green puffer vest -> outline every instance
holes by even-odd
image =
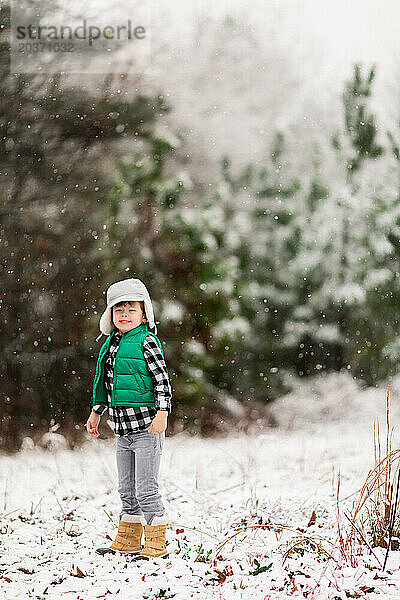
[[[142,324],[125,333],[121,337],[118,349],[115,357],[113,387],[111,406],[137,407],[142,406],[155,406],[154,382],[147,366],[143,353],[143,343],[146,336],[151,335],[156,339],[164,356],[160,340],[154,333],[150,332],[146,324]],[[109,348],[114,331],[107,338],[99,352],[93,385],[92,402],[92,407],[97,404],[107,406],[107,392],[104,384],[105,366],[105,356]]]

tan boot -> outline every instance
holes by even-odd
[[[150,558],[167,558],[169,555],[166,546],[166,535],[167,519],[163,516],[161,517],[155,516],[152,521],[151,525],[144,524],[145,544],[141,552],[136,556],[134,560],[138,560],[143,559],[147,560]]]
[[[111,553],[115,554],[115,551],[132,554],[138,554],[142,548],[141,540],[143,531],[143,526],[146,522],[146,521],[143,515],[137,515],[123,514],[119,523],[118,531],[116,537],[109,548],[100,548],[96,549],[96,553],[101,554]]]

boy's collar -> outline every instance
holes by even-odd
[[[121,338],[121,337],[125,336],[129,334],[133,334],[144,329],[145,327],[147,330],[147,323],[142,323],[137,326],[126,332],[121,334],[118,329],[115,329],[115,335]]]

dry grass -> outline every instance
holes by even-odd
[[[230,542],[237,544],[239,534],[247,534],[254,530],[266,530],[276,536],[276,542],[283,542],[281,535],[285,532],[290,537],[285,541],[287,547],[284,557],[284,562],[292,553],[301,552],[305,548],[328,561],[333,560],[338,566],[344,563],[356,568],[358,564],[358,558],[367,546],[379,568],[385,568],[387,556],[383,564],[374,551],[374,547],[383,547],[389,549],[398,549],[400,538],[398,505],[400,481],[400,449],[392,450],[392,436],[393,430],[390,425],[390,397],[388,388],[386,396],[386,425],[385,444],[381,442],[379,419],[374,423],[374,448],[375,466],[369,472],[357,498],[352,505],[351,514],[343,513],[349,523],[343,525],[339,507],[340,473],[338,477],[336,503],[338,535],[335,544],[321,536],[301,532],[300,528],[295,529],[282,524],[269,523],[261,525],[251,525],[237,529],[233,534],[225,538],[213,553],[213,559],[217,559],[222,549]]]
[[[392,437],[393,429],[390,424],[390,396],[388,387],[386,397],[386,428],[385,441],[382,448],[379,420],[374,423],[374,445],[375,467],[369,471],[358,497],[353,503],[350,520],[351,525],[343,542],[343,551],[352,554],[356,545],[367,545],[371,551],[373,547],[383,547],[389,549],[399,549],[399,532],[398,487],[400,479],[400,449],[392,450]]]
[[[348,521],[347,525],[342,523],[339,507],[340,472],[338,478],[336,503],[338,535],[335,543],[329,542],[326,538],[313,534],[300,533],[299,528],[295,529],[279,524],[252,525],[238,529],[221,543],[214,552],[214,561],[224,546],[230,542],[236,543],[238,535],[253,530],[262,529],[275,533],[276,541],[280,541],[282,533],[292,534],[292,539],[286,541],[288,547],[284,556],[284,560],[294,553],[302,551],[306,545],[308,550],[328,560],[332,560],[338,565],[344,563],[356,567],[358,563],[358,558],[367,547],[379,567],[385,569],[388,555],[390,549],[400,549],[399,499],[400,479],[400,449],[392,450],[392,437],[393,429],[390,423],[390,396],[388,387],[386,397],[386,431],[383,445],[381,440],[379,418],[374,422],[374,450],[375,466],[369,472],[357,498],[353,502],[350,516],[345,511],[344,515]],[[374,551],[376,547],[388,548],[383,564]]]

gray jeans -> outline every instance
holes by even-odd
[[[154,516],[163,516],[165,512],[158,486],[158,477],[160,462],[166,432],[158,433],[150,433],[145,429],[123,436],[117,436],[116,445],[116,456],[118,476],[118,490],[122,503],[121,518],[123,514],[144,515],[147,524],[151,524]]]

